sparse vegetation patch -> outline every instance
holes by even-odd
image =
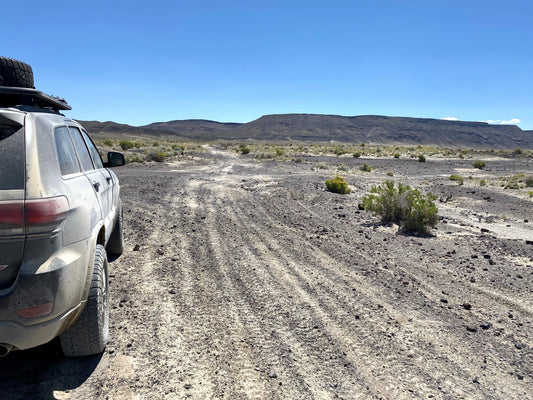
[[[387,223],[397,223],[403,231],[419,234],[429,234],[429,228],[436,226],[437,221],[437,215],[438,209],[434,202],[437,197],[430,193],[426,195],[421,194],[417,189],[412,189],[407,185],[400,183],[396,186],[392,181],[388,180],[379,186],[372,186],[369,194],[363,197],[362,204],[364,209],[381,216],[382,222]]]
[[[343,194],[347,194],[351,192],[351,189],[349,188],[347,183],[344,178],[340,176],[336,176],[335,178],[326,180],[325,183],[326,186],[328,191],[335,193]]]

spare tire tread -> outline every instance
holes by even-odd
[[[32,68],[30,65],[20,61],[5,57],[0,57],[0,86],[28,88],[34,88],[34,77]]]

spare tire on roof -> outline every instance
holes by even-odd
[[[34,82],[33,71],[30,65],[17,60],[12,59],[5,57],[0,57],[0,86],[28,88],[34,88]]]

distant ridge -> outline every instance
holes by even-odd
[[[394,145],[430,145],[444,147],[455,147],[509,149],[516,148],[533,149],[533,131],[524,131],[514,125],[493,125],[483,122],[453,121],[436,119],[367,115],[350,117],[335,115],[309,114],[277,114],[263,116],[249,123],[223,123],[214,121],[193,119],[154,123],[137,127],[112,122],[80,121],[93,134],[171,136],[184,139],[211,140],[242,140],[337,142]]]

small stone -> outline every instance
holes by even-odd
[[[448,304],[448,300],[443,298],[439,301],[446,304],[447,302]]]
[[[157,250],[157,254],[160,255],[164,255],[164,251],[162,249],[158,248]]]
[[[516,349],[520,350],[523,349],[524,345],[522,343],[516,342],[514,345]]]
[[[473,277],[471,277],[470,280],[470,282],[474,283],[475,281],[476,283],[476,279]]]
[[[277,378],[277,374],[273,372],[270,372],[268,375],[268,377],[273,379]]]
[[[484,258],[487,259],[491,259],[491,256],[488,254],[484,254]]]
[[[136,244],[133,249],[133,251],[139,251],[140,247],[138,244]]]
[[[531,245],[533,245],[533,241],[531,240],[526,240],[526,244]]]
[[[176,294],[176,290],[174,289],[170,289],[169,292],[169,294]]]
[[[470,310],[472,307],[473,306],[469,303],[465,303],[464,302],[463,307],[466,310]]]
[[[188,390],[192,388],[192,385],[190,384],[185,384],[184,387],[187,391]]]
[[[480,325],[481,328],[485,330],[489,329],[492,325],[488,322],[484,322],[484,323]]]
[[[482,233],[489,233],[490,231],[491,230],[484,228],[482,228],[480,229]]]
[[[477,332],[477,329],[474,327],[470,326],[466,326],[467,331],[471,332],[475,332],[473,333]]]

